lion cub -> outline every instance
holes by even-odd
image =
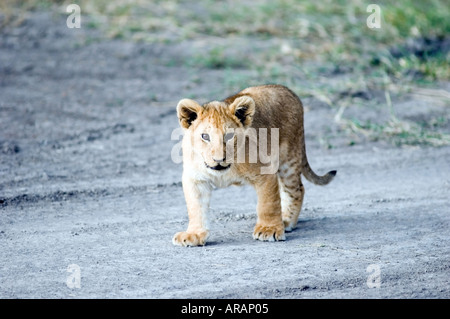
[[[215,101],[200,105],[191,99],[182,99],[177,106],[177,113],[180,124],[185,131],[182,143],[183,159],[183,169],[182,182],[190,224],[185,232],[176,233],[172,240],[175,245],[188,246],[196,246],[205,244],[209,234],[206,217],[209,206],[210,194],[213,188],[234,185],[250,184],[254,186],[258,197],[257,208],[257,221],[253,234],[254,239],[265,241],[276,241],[285,240],[285,231],[290,231],[296,226],[305,192],[301,179],[301,173],[314,184],[326,185],[336,176],[336,171],[331,171],[321,177],[314,173],[308,163],[305,149],[302,102],[290,89],[279,85],[265,85],[248,88],[222,101]]]

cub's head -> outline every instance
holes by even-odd
[[[191,149],[194,153],[194,157],[201,158],[208,169],[218,172],[227,170],[232,164],[233,158],[227,158],[227,146],[231,141],[234,148],[234,136],[237,131],[248,128],[252,123],[253,116],[255,111],[255,102],[250,96],[239,96],[230,104],[216,101],[201,105],[190,99],[182,99],[177,106],[177,113],[180,125],[185,131],[185,138],[190,138]]]

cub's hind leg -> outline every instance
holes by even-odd
[[[305,189],[303,185],[302,185],[300,169],[294,166],[284,165],[283,164],[279,171],[279,179],[282,213],[282,217],[286,232],[287,231],[292,231],[296,227],[299,215],[302,207]]]

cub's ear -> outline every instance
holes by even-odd
[[[196,101],[189,99],[183,99],[181,100],[180,100],[177,106],[177,114],[180,124],[181,127],[186,129],[189,128],[192,123],[197,117],[202,108]]]
[[[247,96],[242,96],[235,99],[229,106],[229,107],[233,114],[237,117],[244,127],[248,127],[252,124],[253,118],[255,111],[255,101],[251,97]]]

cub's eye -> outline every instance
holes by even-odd
[[[224,141],[227,142],[231,140],[231,138],[232,140],[234,136],[234,132],[228,132],[230,133],[226,133],[224,137]]]
[[[210,141],[210,137],[209,134],[203,133],[202,135],[201,133],[201,138],[206,141]]]

